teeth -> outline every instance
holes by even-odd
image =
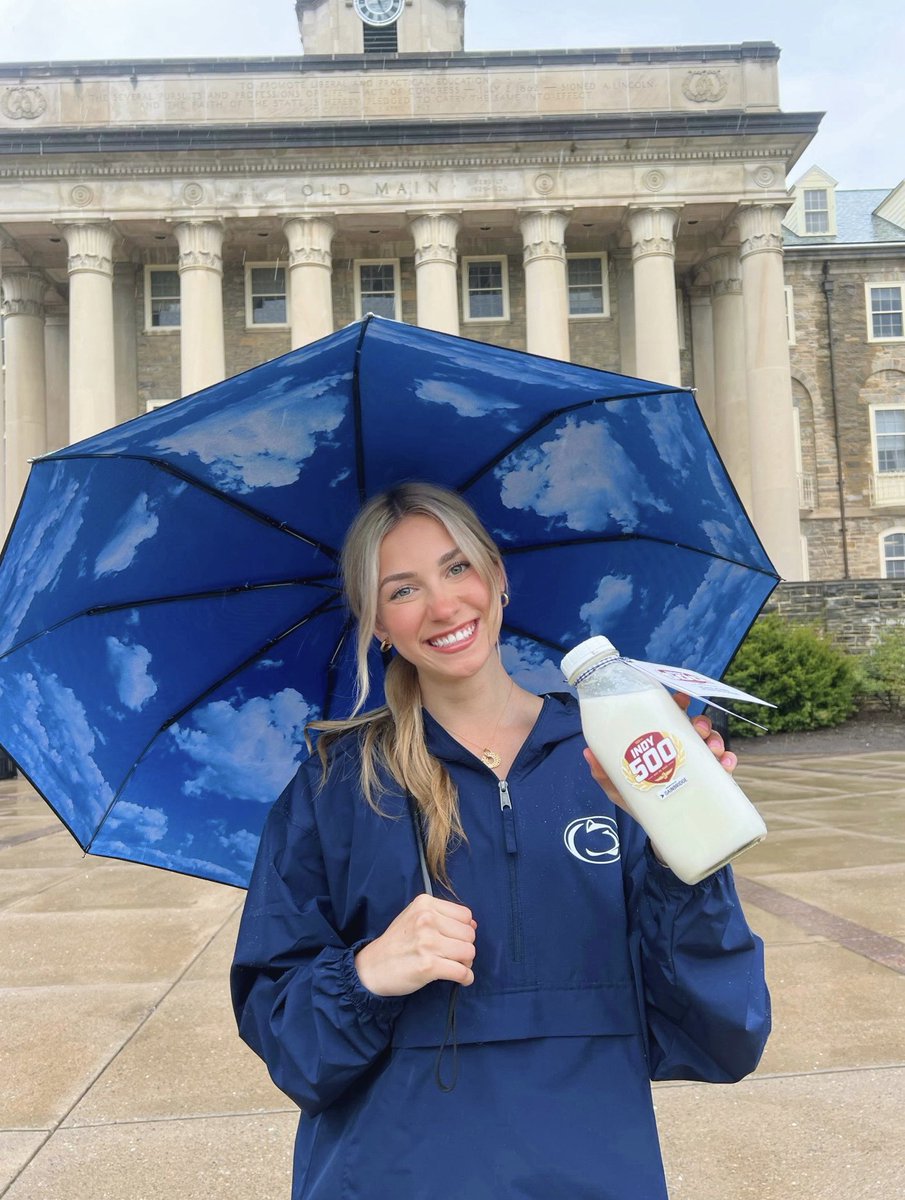
[[[452,634],[435,639],[430,639],[430,644],[438,648],[443,648],[463,641],[472,636],[475,629],[475,623],[471,624]]]

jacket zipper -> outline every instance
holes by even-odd
[[[507,855],[507,863],[510,898],[509,911],[509,929],[510,951],[513,961],[521,963],[523,955],[522,925],[520,911],[518,881],[518,846],[511,797],[507,780],[499,780],[498,785],[501,811],[503,820],[504,839]]]

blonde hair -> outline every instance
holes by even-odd
[[[384,537],[408,515],[430,516],[442,525],[493,595],[508,586],[500,552],[471,507],[455,492],[424,482],[409,482],[376,495],[364,505],[348,531],[340,560],[346,600],[357,623],[356,646],[357,682],[355,707],[349,719],[314,721],[307,727],[320,733],[317,745],[325,783],[330,767],[330,746],[349,731],[358,731],[360,739],[360,785],[367,802],[379,812],[382,768],[415,800],[423,822],[427,863],[433,876],[448,886],[446,855],[464,838],[456,788],[444,765],[427,750],[423,724],[421,691],[416,668],[397,653],[387,667],[384,680],[385,706],[362,712],[370,691],[368,659],[377,619],[380,550]]]

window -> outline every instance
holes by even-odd
[[[874,458],[874,473],[871,483],[871,505],[876,505],[905,503],[905,405],[875,406],[871,408],[872,437]]]
[[[163,407],[173,402],[174,398],[170,398],[166,399],[150,399],[146,401],[146,412],[151,412]]]
[[[178,270],[174,267],[146,266],[145,271],[145,322],[147,330],[179,328],[181,322],[180,282]]]
[[[805,234],[820,234],[829,233],[830,227],[828,193],[827,189],[810,188],[805,190],[803,197],[804,204]]]
[[[901,408],[877,408],[873,410],[876,445],[877,469],[880,473],[887,472],[905,472],[905,407]]]
[[[881,535],[881,563],[882,577],[890,579],[905,579],[905,529],[898,529]]]
[[[788,344],[791,346],[796,344],[796,335],[794,313],[794,305],[793,288],[787,284],[784,289],[785,299],[785,311],[787,338]]]
[[[590,254],[567,255],[569,317],[596,317],[609,315],[609,305],[606,255]]]
[[[509,320],[509,312],[507,258],[474,257],[462,259],[463,281],[463,318],[467,321]]]
[[[287,319],[286,269],[275,264],[247,264],[245,270],[245,289],[246,323],[247,327],[258,326],[286,326]]]
[[[899,284],[867,284],[868,330],[868,340],[903,340],[903,286]]]
[[[392,319],[398,319],[399,302],[398,295],[398,260],[360,260],[356,263],[355,278],[356,304],[359,319],[369,313]]]

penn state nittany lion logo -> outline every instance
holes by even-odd
[[[595,865],[616,863],[620,857],[620,846],[616,822],[612,818],[605,816],[591,816],[576,819],[569,824],[564,831],[564,843],[569,852],[581,861]]]

